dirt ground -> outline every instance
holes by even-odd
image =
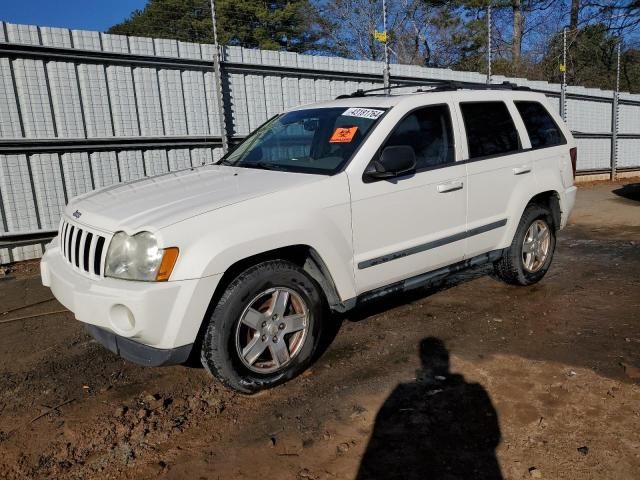
[[[392,299],[349,315],[324,355],[301,378],[252,398],[226,391],[200,368],[180,366],[151,369],[128,364],[93,342],[69,312],[7,322],[14,319],[63,309],[55,300],[1,314],[51,297],[49,291],[41,286],[34,265],[21,265],[0,279],[0,478],[141,479],[249,479],[266,478],[289,479],[455,479],[640,479],[640,183],[581,186],[570,226],[561,233],[553,265],[543,282],[530,288],[509,287],[488,276],[486,268],[455,277],[438,289]]]

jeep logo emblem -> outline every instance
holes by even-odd
[[[81,217],[82,213],[78,210],[77,210],[71,215],[77,219],[79,219]]]

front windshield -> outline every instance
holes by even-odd
[[[258,168],[308,173],[329,174],[337,172],[351,157],[373,126],[384,113],[385,109],[339,107],[341,108],[328,108],[308,109],[289,112],[273,118],[258,129],[222,159],[221,164],[239,167]]]

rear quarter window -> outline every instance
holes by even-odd
[[[498,102],[483,102],[461,103],[460,106],[467,136],[469,154],[469,158],[474,158],[501,155],[517,151],[520,147],[519,137],[512,118],[505,103],[497,101]]]
[[[524,101],[516,101],[515,105],[522,119],[528,134],[533,149],[542,148],[565,144],[566,140],[560,129],[544,106],[540,102]]]

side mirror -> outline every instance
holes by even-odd
[[[364,180],[369,181],[392,178],[405,175],[413,172],[416,168],[416,159],[414,150],[411,146],[403,145],[401,146],[391,146],[384,148],[379,158],[371,162],[364,174]]]

